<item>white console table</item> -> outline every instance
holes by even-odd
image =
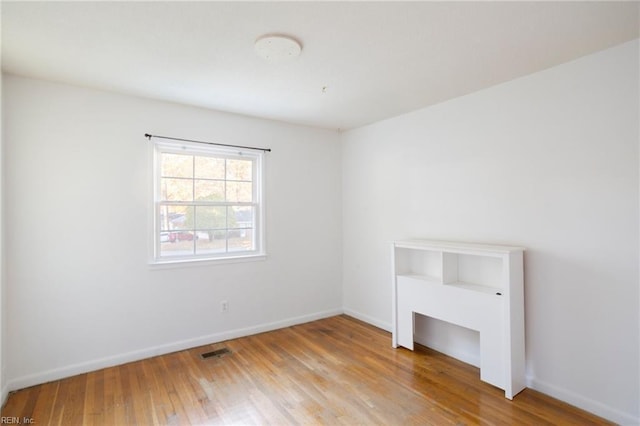
[[[413,350],[414,342],[414,312],[478,331],[480,339],[480,379],[505,390],[505,397],[510,399],[525,388],[523,258],[524,249],[519,247],[422,240],[394,241],[392,253],[393,279],[393,348],[400,346]]]

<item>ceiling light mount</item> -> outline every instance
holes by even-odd
[[[258,56],[259,56],[271,63],[279,63],[288,61],[299,56],[302,50],[302,46],[301,43],[292,37],[280,34],[269,34],[259,37],[255,42],[255,50]]]

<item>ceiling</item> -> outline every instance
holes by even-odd
[[[9,73],[96,88],[322,128],[349,129],[382,120],[529,74],[639,37],[640,2],[228,2],[2,2],[2,69]],[[288,62],[273,64],[255,55],[254,42],[261,35],[274,33],[293,36],[304,46],[300,56]]]

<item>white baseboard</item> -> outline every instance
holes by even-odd
[[[9,390],[8,386],[3,386],[1,390],[0,391],[0,408],[3,408],[7,401]]]
[[[527,387],[535,390],[599,416],[623,426],[627,426],[640,425],[640,418],[628,413],[623,412],[617,409],[575,393],[537,379],[528,375],[526,379]]]
[[[463,351],[451,350],[451,348],[441,345],[435,341],[424,341],[419,338],[416,342],[452,357],[475,366],[479,366],[480,361],[477,355]],[[392,332],[392,326],[390,323],[384,322],[372,317],[350,309],[344,308],[344,314],[348,315],[360,320],[389,332]]]
[[[207,335],[134,351],[126,353],[50,370],[27,375],[10,380],[2,390],[3,402],[8,392],[68,377],[143,359],[187,349],[278,329],[339,315],[343,313],[343,309],[335,309],[287,319],[269,323]]]
[[[392,327],[391,323],[379,321],[378,319],[369,316],[353,310],[346,308],[343,311],[343,313],[379,328],[384,330],[390,332],[392,331]]]
[[[465,363],[479,368],[480,364],[480,359],[478,355],[470,352],[459,349],[459,348],[446,345],[434,340],[423,340],[418,337],[414,337],[414,341],[417,343]]]

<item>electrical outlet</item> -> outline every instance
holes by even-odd
[[[229,304],[228,301],[225,300],[221,302],[221,312],[224,313],[228,312],[229,308]]]

